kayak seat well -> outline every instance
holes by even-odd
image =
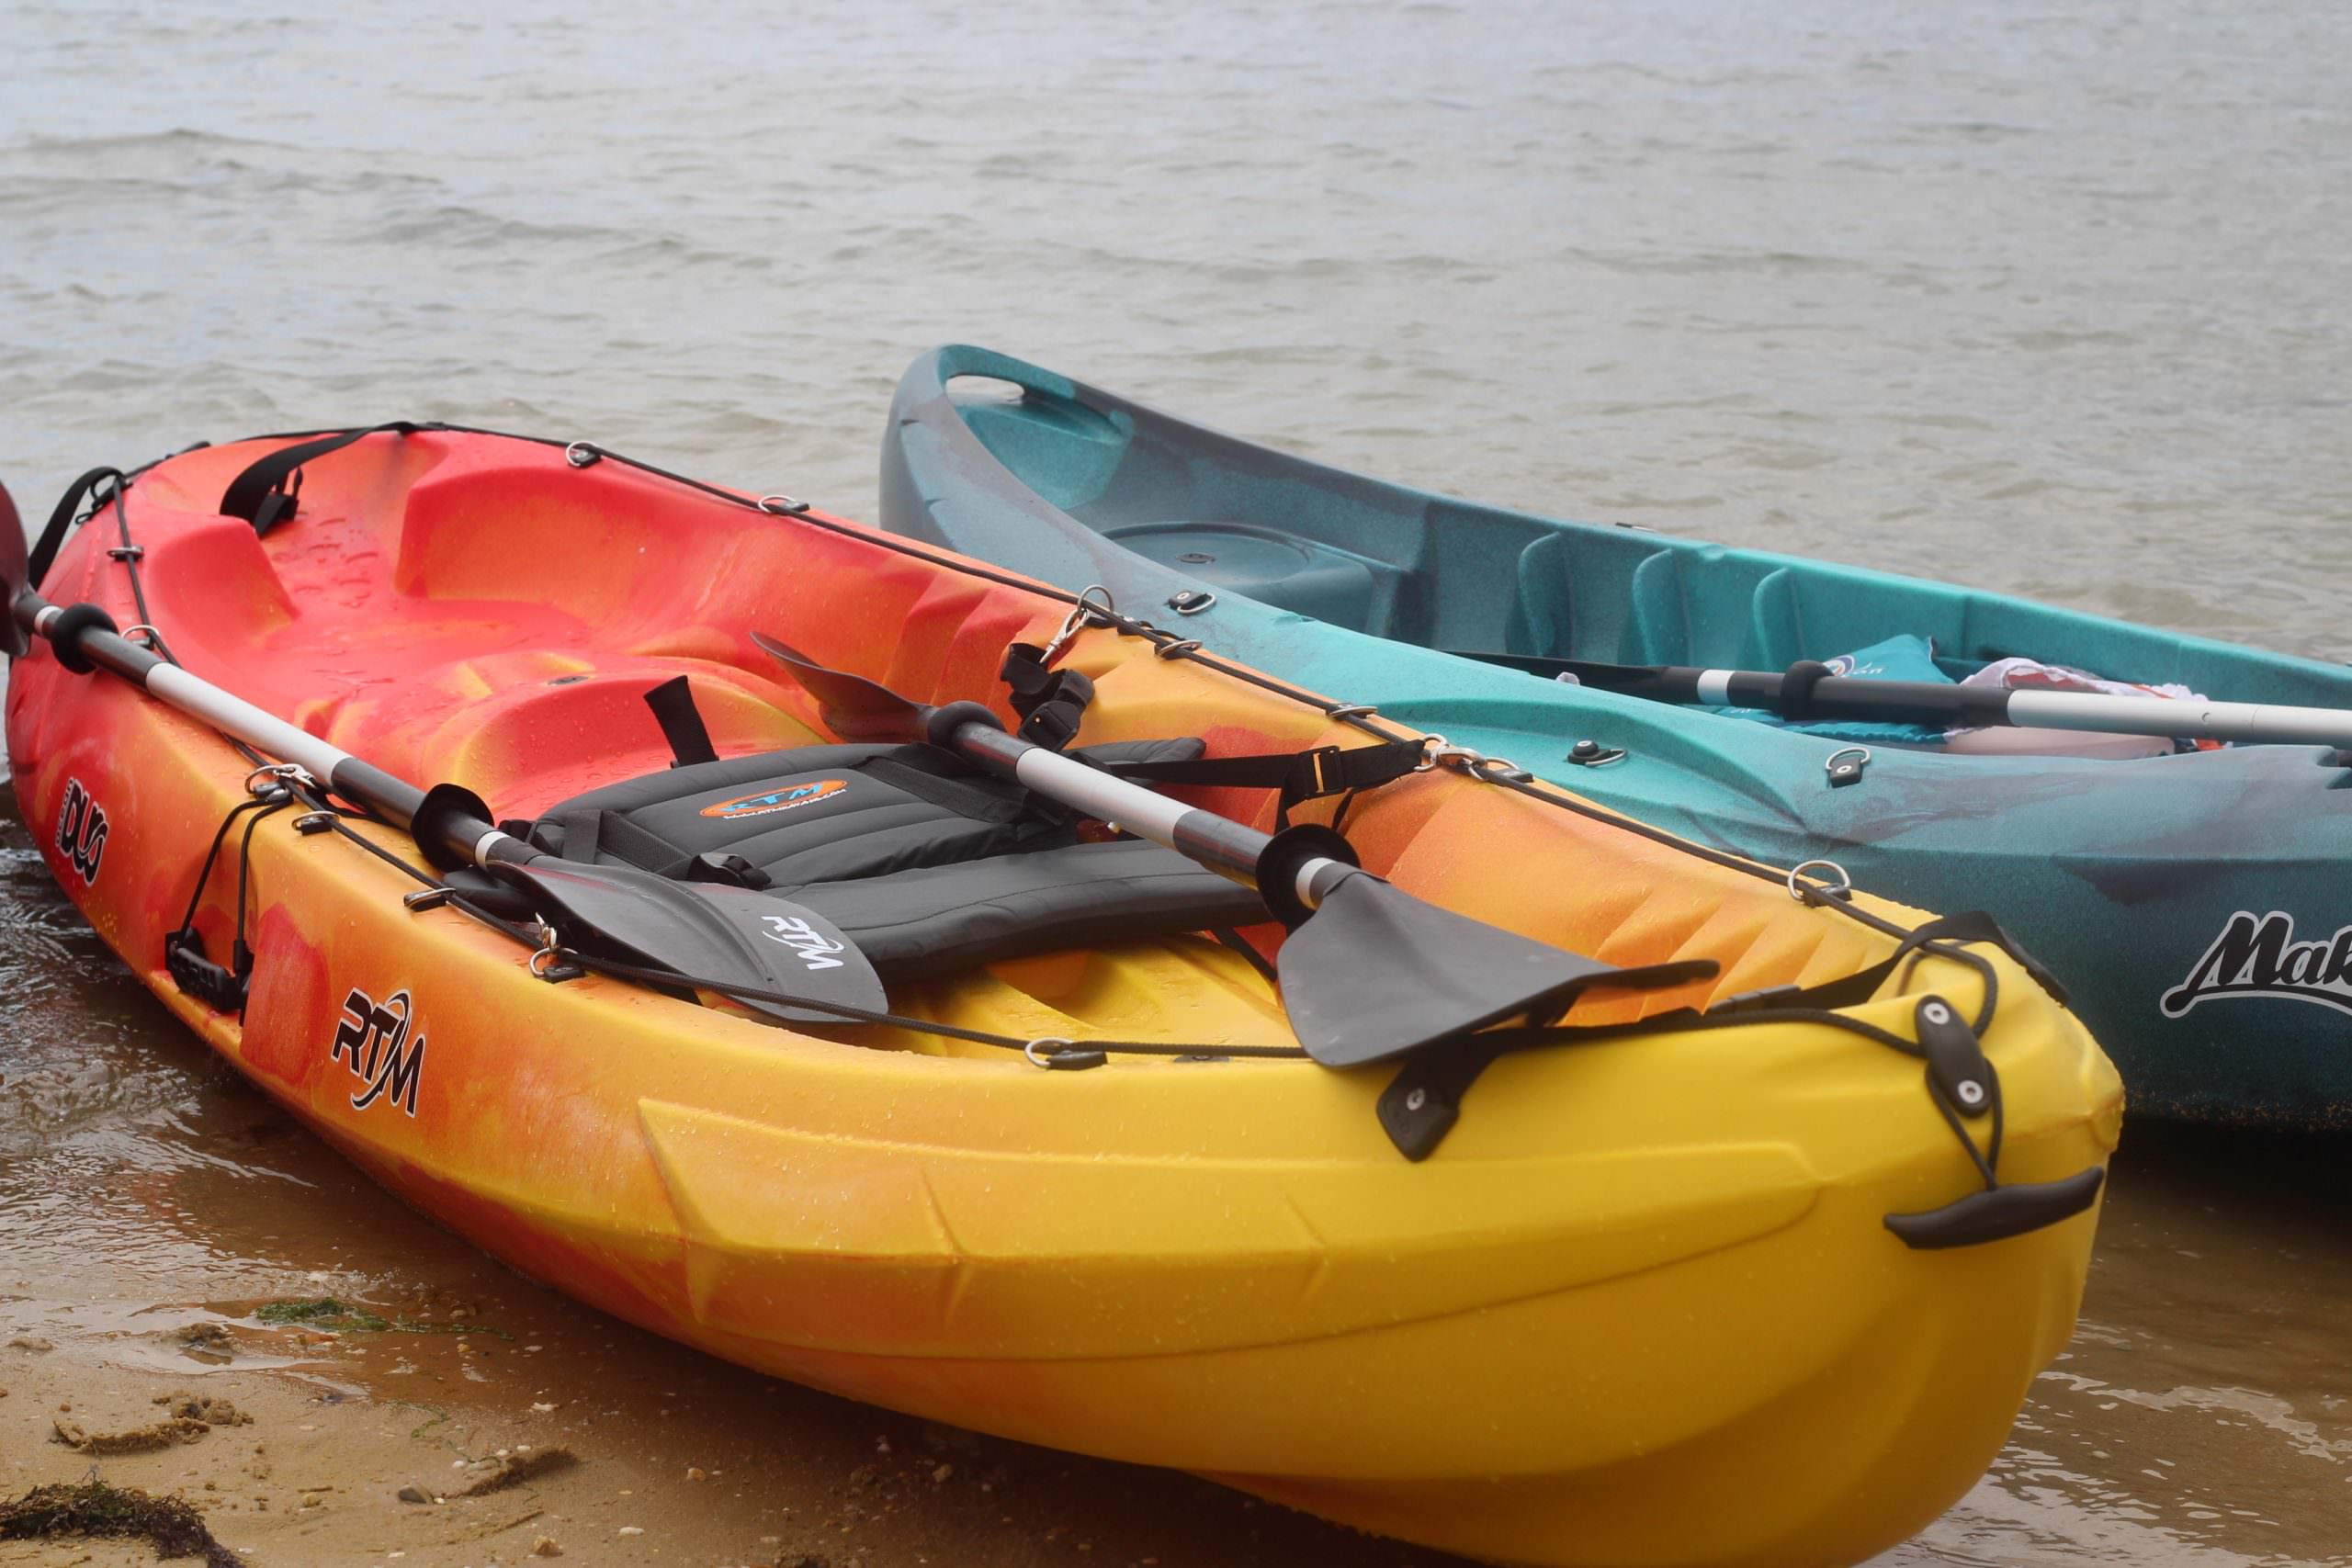
[[[1283,530],[1228,520],[1197,519],[1142,523],[1104,529],[1103,534],[1133,551],[1223,592],[1238,592],[1285,610],[1351,629],[1374,631],[1388,622],[1402,573],[1395,567]]]
[[[1068,398],[1039,389],[1025,389],[991,378],[967,376],[950,381],[951,393],[977,438],[1000,460],[1022,474],[1031,488],[1052,504],[1068,509],[1097,497],[1120,464],[1132,426]]]
[[[978,773],[951,753],[924,744],[808,746],[680,766],[589,791],[516,828],[538,848],[573,861],[633,866],[673,877],[735,881],[815,910],[851,938],[886,980],[929,978],[1001,960],[1265,921],[1269,917],[1256,892],[1141,840],[1083,841],[1070,814],[1012,783]],[[1202,742],[1189,739],[1092,749],[1100,760],[1178,761],[1200,756]]]

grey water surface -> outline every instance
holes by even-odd
[[[68,478],[203,440],[407,416],[587,439],[710,478],[871,516],[876,448],[894,378],[922,347],[968,338],[1321,459],[1473,496],[1928,574],[2333,660],[2352,657],[2352,7],[2312,0],[1564,4],[952,6],[544,3],[309,8],[189,0],[166,7],[10,5],[0,30],[0,472],[35,526]],[[2341,1148],[2132,1127],[2081,1330],[1984,1484],[1888,1563],[2267,1565],[2352,1561],[2352,1249]],[[177,1171],[256,1201],[293,1166],[252,1131],[265,1112],[136,990],[9,827],[0,859],[0,1294],[155,1301],[263,1293],[305,1247],[155,1196]],[[357,1186],[306,1201],[340,1268],[398,1271],[365,1251],[380,1195]]]

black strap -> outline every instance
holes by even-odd
[[[631,821],[618,812],[594,808],[566,813],[550,820],[560,831],[560,854],[565,859],[594,864],[601,854],[637,868],[668,877],[683,877],[690,855],[663,837]]]
[[[718,761],[707,727],[695,704],[688,677],[682,674],[646,692],[643,698],[654,715],[673,754],[673,768]]]
[[[255,460],[231,480],[218,507],[221,514],[243,519],[252,524],[259,536],[295,515],[300,468],[309,461],[348,446],[370,434],[390,431],[407,435],[423,427],[404,421],[333,434],[274,451]]]
[[[1327,746],[1305,751],[1154,762],[1111,762],[1105,769],[1123,778],[1151,784],[1278,789],[1278,819],[1286,825],[1291,808],[1302,802],[1377,786],[1411,773],[1425,764],[1425,742],[1417,738],[1353,748]]]
[[[587,809],[566,814],[540,824],[514,824],[527,829],[526,838],[537,847],[585,863],[594,863],[602,857],[673,880],[720,883],[757,890],[770,886],[770,877],[741,856],[718,850],[694,855],[616,810]],[[550,824],[560,830],[560,843],[540,829]]]
[[[118,494],[124,479],[120,470],[109,465],[90,468],[71,484],[61,498],[33,547],[28,560],[28,583],[34,588],[40,586],[74,523],[85,493],[91,494],[93,515],[100,503],[94,491],[100,481],[112,477]]]
[[[1035,805],[1051,805],[1023,790],[1008,790],[979,778],[936,772],[920,765],[923,751],[910,749],[894,754],[878,754],[851,765],[855,770],[890,786],[961,817],[993,824],[1012,823],[1033,812]],[[965,766],[952,753],[938,752],[940,761],[959,769]]]

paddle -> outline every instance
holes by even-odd
[[[2262,705],[2062,691],[1948,685],[1837,676],[1823,664],[1804,661],[1782,672],[1628,665],[1498,653],[1473,653],[1471,658],[1549,678],[1570,675],[1578,684],[1670,703],[1762,708],[1802,721],[1845,718],[1949,727],[1991,725],[2032,728],[2352,748],[2352,711],[2283,705]]]
[[[1696,960],[1621,968],[1552,947],[1427,904],[1360,868],[1349,842],[1328,828],[1300,824],[1271,837],[1206,810],[1195,808],[1006,732],[995,716],[976,702],[924,705],[863,677],[817,665],[789,647],[756,632],[752,638],[818,700],[827,726],[847,741],[929,742],[1259,889],[1292,932],[1278,953],[1276,974],[1292,1028],[1313,1059],[1333,1068],[1371,1065],[1521,1015],[1548,1021],[1588,988],[1660,988],[1715,974],[1713,960]]]
[[[5,646],[16,657],[29,651],[28,632],[49,639],[61,663],[81,674],[102,669],[266,755],[297,765],[328,789],[411,834],[427,861],[444,873],[471,865],[521,896],[529,909],[573,947],[672,974],[882,1011],[888,999],[880,979],[849,940],[813,911],[769,895],[719,884],[676,882],[634,868],[567,862],[496,829],[489,807],[470,792],[447,783],[424,791],[220,689],[119,635],[110,618],[92,604],[61,609],[27,586],[27,548],[13,504],[0,489],[0,577],[12,606]],[[831,1012],[746,999],[741,1005],[793,1021],[840,1021]]]

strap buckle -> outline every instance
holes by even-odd
[[[263,494],[256,504],[251,522],[256,537],[265,536],[281,522],[291,520],[297,514],[299,495],[303,482],[303,469],[298,467]]]

